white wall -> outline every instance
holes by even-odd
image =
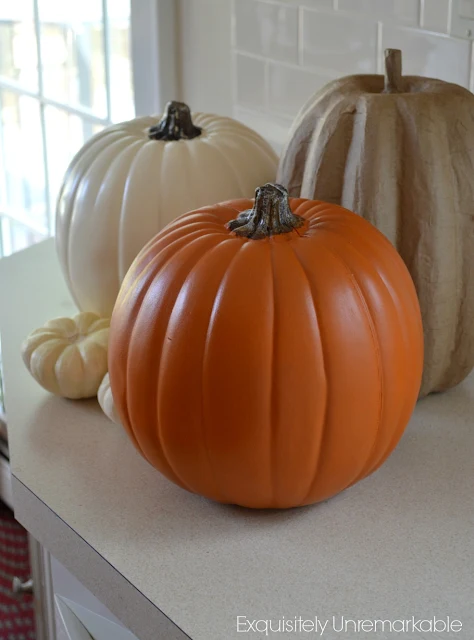
[[[473,83],[471,67],[472,45],[470,40],[449,35],[452,30],[452,12],[456,12],[460,0],[180,0],[182,92],[194,109],[205,109],[233,115],[260,131],[278,148],[284,140],[293,117],[308,97],[333,78],[352,73],[381,73],[384,47],[402,48],[404,73],[431,76],[455,82],[472,89]]]
[[[227,115],[233,114],[232,84],[231,11],[231,0],[178,0],[178,29],[179,33],[178,64],[180,69],[181,99],[188,103],[193,111],[205,111]]]

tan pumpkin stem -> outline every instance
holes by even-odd
[[[202,132],[201,128],[193,124],[189,107],[184,103],[176,101],[170,101],[167,104],[162,118],[158,124],[149,129],[148,134],[149,138],[154,140],[175,141],[182,139],[192,139],[199,136]]]
[[[403,92],[402,73],[402,54],[401,50],[395,49],[385,49],[385,80],[384,93],[399,93]]]
[[[228,228],[237,235],[253,239],[259,239],[290,232],[304,224],[304,219],[293,213],[290,208],[287,190],[281,185],[273,183],[268,183],[256,189],[255,194],[255,203],[252,209],[240,213],[238,217],[228,223]]]

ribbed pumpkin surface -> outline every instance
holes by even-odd
[[[160,122],[160,118],[149,116],[111,126],[90,139],[73,159],[67,171],[59,194],[56,218],[56,244],[61,267],[72,296],[80,309],[108,317],[111,313],[123,278],[136,255],[152,237],[177,216],[195,208],[233,197],[250,197],[259,183],[272,178],[276,172],[277,158],[270,146],[255,132],[234,119],[203,113],[193,113],[194,123],[202,128],[202,135],[191,140],[167,141],[150,140],[148,131]]]
[[[474,95],[463,87],[430,78],[406,76],[402,77],[403,91],[399,93],[384,93],[384,77],[359,75],[340,79],[330,83],[311,98],[295,119],[286,147],[282,152],[277,180],[286,187],[291,195],[325,200],[346,207],[362,216],[377,227],[394,245],[404,260],[415,283],[423,318],[425,359],[421,395],[447,390],[461,382],[474,367],[474,270],[471,263],[474,250]]]
[[[306,220],[304,226],[289,233],[258,240],[238,237],[225,225],[254,204],[252,200],[239,200],[192,212],[177,219],[153,239],[136,258],[123,283],[111,321],[109,364],[111,386],[120,418],[139,452],[168,478],[184,488],[222,502],[254,507],[289,507],[324,500],[373,472],[386,459],[400,438],[416,402],[422,373],[422,330],[418,302],[408,271],[390,243],[365,220],[338,206],[301,199],[290,199],[291,210]]]

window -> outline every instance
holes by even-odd
[[[15,0],[2,2],[0,9],[0,258],[54,234],[54,213],[58,190],[69,161],[86,140],[106,125],[134,117],[134,104],[130,49],[130,31],[131,13],[130,0],[82,0],[75,2],[60,0]]]

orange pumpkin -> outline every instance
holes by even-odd
[[[112,392],[121,421],[140,453],[170,480],[188,490],[219,501],[257,508],[285,508],[325,500],[373,472],[383,463],[398,442],[415,405],[421,383],[423,340],[420,310],[411,277],[392,245],[368,221],[338,206],[299,198],[290,199],[282,186],[269,184],[257,189],[255,200],[236,200],[193,211],[178,218],[148,243],[133,263],[121,287],[110,327],[109,367]]]

